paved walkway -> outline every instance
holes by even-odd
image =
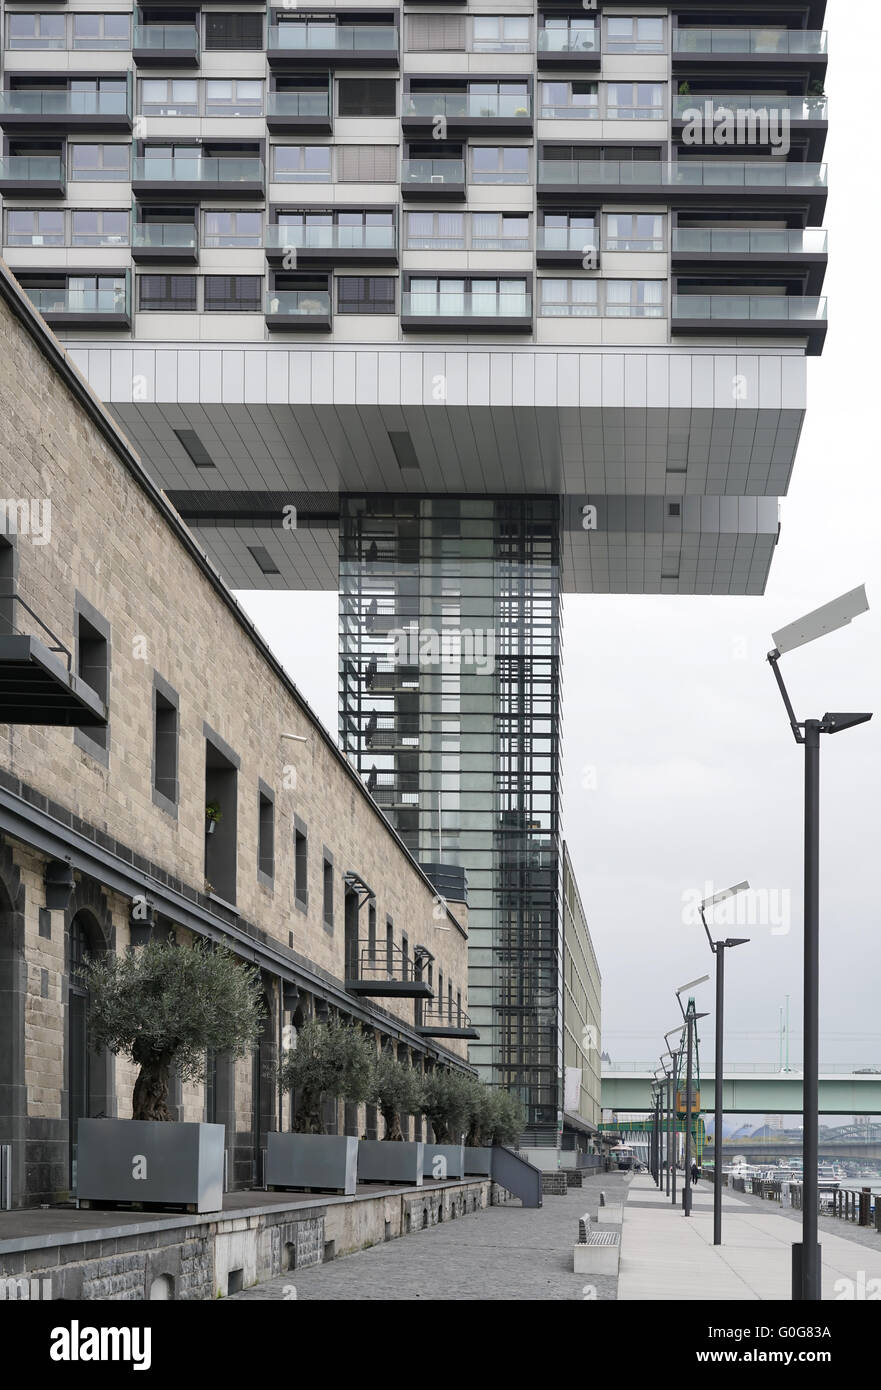
[[[679,1205],[674,1209],[665,1193],[659,1192],[649,1175],[635,1176],[625,1205],[618,1289],[618,1300],[789,1300],[791,1296],[791,1245],[798,1237],[798,1226],[767,1202],[761,1210],[747,1198],[723,1195],[723,1245],[713,1247],[712,1187],[704,1181],[695,1188],[693,1216],[686,1220]],[[881,1278],[881,1237],[877,1237],[877,1247],[825,1231],[821,1234],[823,1299],[865,1298],[866,1281]]]
[[[495,1207],[429,1228],[310,1269],[292,1272],[225,1299],[223,1304],[246,1300],[395,1300],[554,1300],[615,1299],[617,1281],[612,1277],[574,1275],[573,1248],[578,1236],[578,1219],[586,1210],[595,1213],[601,1188],[611,1201],[622,1201],[630,1178],[615,1174],[601,1174],[563,1196],[545,1195],[542,1209],[525,1210],[515,1203]]]

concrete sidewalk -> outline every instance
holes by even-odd
[[[800,1225],[771,1211],[760,1211],[724,1191],[722,1245],[713,1247],[713,1192],[707,1181],[699,1182],[694,1190],[693,1216],[684,1218],[679,1195],[676,1209],[648,1175],[636,1175],[631,1183],[625,1207],[617,1300],[718,1300],[722,1301],[791,1300],[791,1245],[800,1237]],[[881,1235],[875,1251],[861,1243],[823,1232],[821,1237],[823,1298],[830,1300],[865,1297],[866,1280],[881,1279]]]

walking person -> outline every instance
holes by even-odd
[[[691,1167],[691,1180],[693,1186],[698,1182],[699,1173],[698,1166],[694,1160]]]

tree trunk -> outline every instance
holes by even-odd
[[[168,1107],[168,1095],[171,1063],[173,1059],[173,1052],[155,1053],[136,1046],[133,1050],[133,1059],[140,1064],[140,1071],[133,1090],[132,1104],[133,1120],[171,1121],[171,1116]]]
[[[321,1116],[321,1096],[310,1092],[303,1092],[299,1096],[293,1123],[294,1132],[304,1134],[320,1134],[324,1133]]]
[[[449,1138],[449,1127],[439,1116],[435,1117],[429,1116],[429,1118],[434,1136],[434,1142],[439,1145],[447,1143]]]
[[[399,1112],[393,1108],[382,1108],[382,1114],[385,1122],[386,1132],[384,1136],[384,1140],[403,1142],[403,1135],[400,1120]]]

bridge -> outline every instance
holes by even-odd
[[[792,1070],[781,1072],[770,1064],[733,1064],[724,1070],[722,1097],[725,1114],[800,1114],[802,1110],[802,1077],[800,1072]],[[819,1112],[826,1115],[881,1115],[881,1074],[862,1073],[840,1064],[821,1068],[819,1087]],[[603,1068],[601,1098],[603,1109],[615,1112],[649,1111],[652,1106],[653,1069],[635,1063]],[[713,1072],[702,1069],[700,1079],[700,1109],[704,1114],[715,1109],[715,1078]]]

